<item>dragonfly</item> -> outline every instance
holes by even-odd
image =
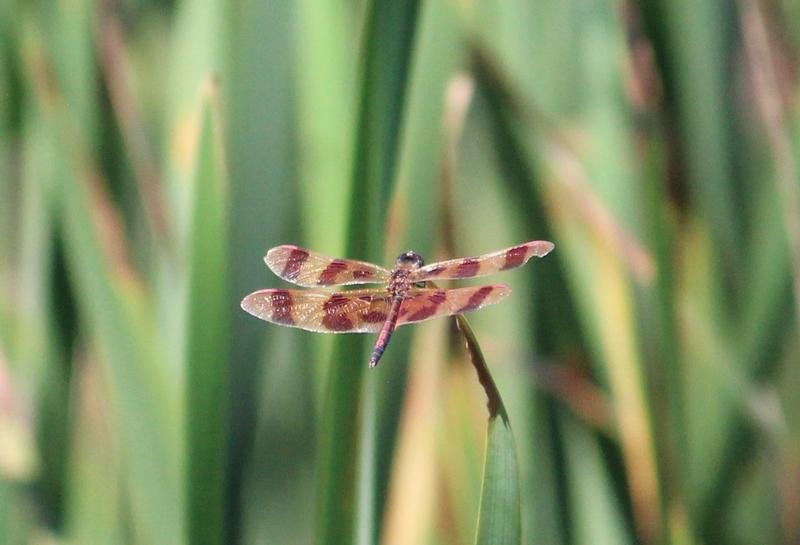
[[[276,324],[324,333],[378,333],[369,362],[370,369],[377,366],[395,329],[399,326],[476,310],[499,301],[510,294],[510,288],[503,284],[444,289],[429,286],[429,282],[477,277],[522,266],[532,257],[543,257],[554,249],[553,242],[537,240],[479,256],[455,259],[425,265],[422,257],[411,250],[398,256],[391,270],[369,262],[328,257],[307,249],[287,244],[270,249],[264,258],[267,265],[278,277],[301,287],[314,288],[301,290],[276,288],[264,289],[249,294],[241,302],[242,309],[260,319]],[[380,282],[385,287],[332,292],[318,288],[329,286],[345,286]]]

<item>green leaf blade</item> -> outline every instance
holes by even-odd
[[[487,432],[483,480],[476,541],[476,545],[515,545],[520,543],[521,535],[519,475],[513,434],[508,421],[496,416],[489,420]]]
[[[200,131],[193,191],[194,196],[191,214],[190,247],[187,309],[186,390],[186,450],[187,530],[190,543],[215,545],[223,542],[223,528],[225,441],[225,401],[229,331],[230,299],[227,288],[227,185],[212,94],[210,93],[202,107],[202,127]]]
[[[355,128],[352,170],[351,197],[347,229],[346,256],[352,258],[381,261],[384,225],[398,160],[399,136],[406,99],[406,84],[413,47],[419,2],[394,2],[390,0],[376,0],[368,6],[360,61],[359,106]],[[329,374],[319,457],[320,476],[317,509],[317,544],[324,545],[338,543],[374,543],[378,538],[380,508],[376,499],[379,485],[374,476],[376,451],[374,437],[380,424],[363,414],[376,408],[377,385],[374,380],[363,381],[367,363],[366,340],[363,336],[343,336],[334,342],[332,367]]]
[[[520,478],[514,439],[507,413],[501,397],[473,331],[463,315],[456,315],[457,325],[466,342],[466,348],[479,380],[487,396],[487,407],[489,414],[477,531],[475,545],[512,545],[519,544],[521,540]]]

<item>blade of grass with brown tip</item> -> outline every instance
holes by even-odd
[[[473,331],[466,320],[462,315],[457,315],[456,322],[459,330],[464,338],[469,357],[487,397],[488,422],[480,504],[475,542],[478,545],[516,545],[520,543],[521,535],[519,476],[513,435],[504,404]]]

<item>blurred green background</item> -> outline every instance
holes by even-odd
[[[800,221],[798,79],[800,4],[789,0],[450,0],[0,0],[0,544],[398,544],[800,544]],[[486,399],[451,319],[399,329],[378,369],[366,370],[371,335],[324,336],[265,324],[239,310],[239,300],[254,289],[286,285],[267,270],[261,258],[270,246],[295,242],[324,254],[391,264],[398,253],[412,249],[432,260],[485,253],[537,238],[555,241],[553,254],[488,281],[509,283],[513,297],[468,317],[506,407],[501,419],[486,413]]]

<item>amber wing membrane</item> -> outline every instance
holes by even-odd
[[[433,318],[454,315],[475,310],[487,305],[497,303],[511,292],[507,285],[497,284],[483,286],[448,289],[414,289],[404,299],[401,306],[397,325],[414,323]]]
[[[409,277],[409,281],[414,282],[429,280],[467,278],[486,275],[518,267],[524,264],[533,256],[542,257],[546,255],[554,248],[554,243],[547,241],[531,241],[523,244],[480,256],[456,259],[435,263],[421,268],[413,272]]]
[[[278,276],[297,285],[307,287],[389,282],[390,271],[371,263],[355,260],[331,258],[294,245],[281,245],[268,251],[264,259],[269,268]]]
[[[265,289],[250,294],[243,299],[241,306],[244,310],[256,317],[269,322],[316,332],[343,333],[358,333],[379,332],[388,314],[392,296],[385,290],[379,289],[356,290],[344,292],[330,292],[311,290]]]

